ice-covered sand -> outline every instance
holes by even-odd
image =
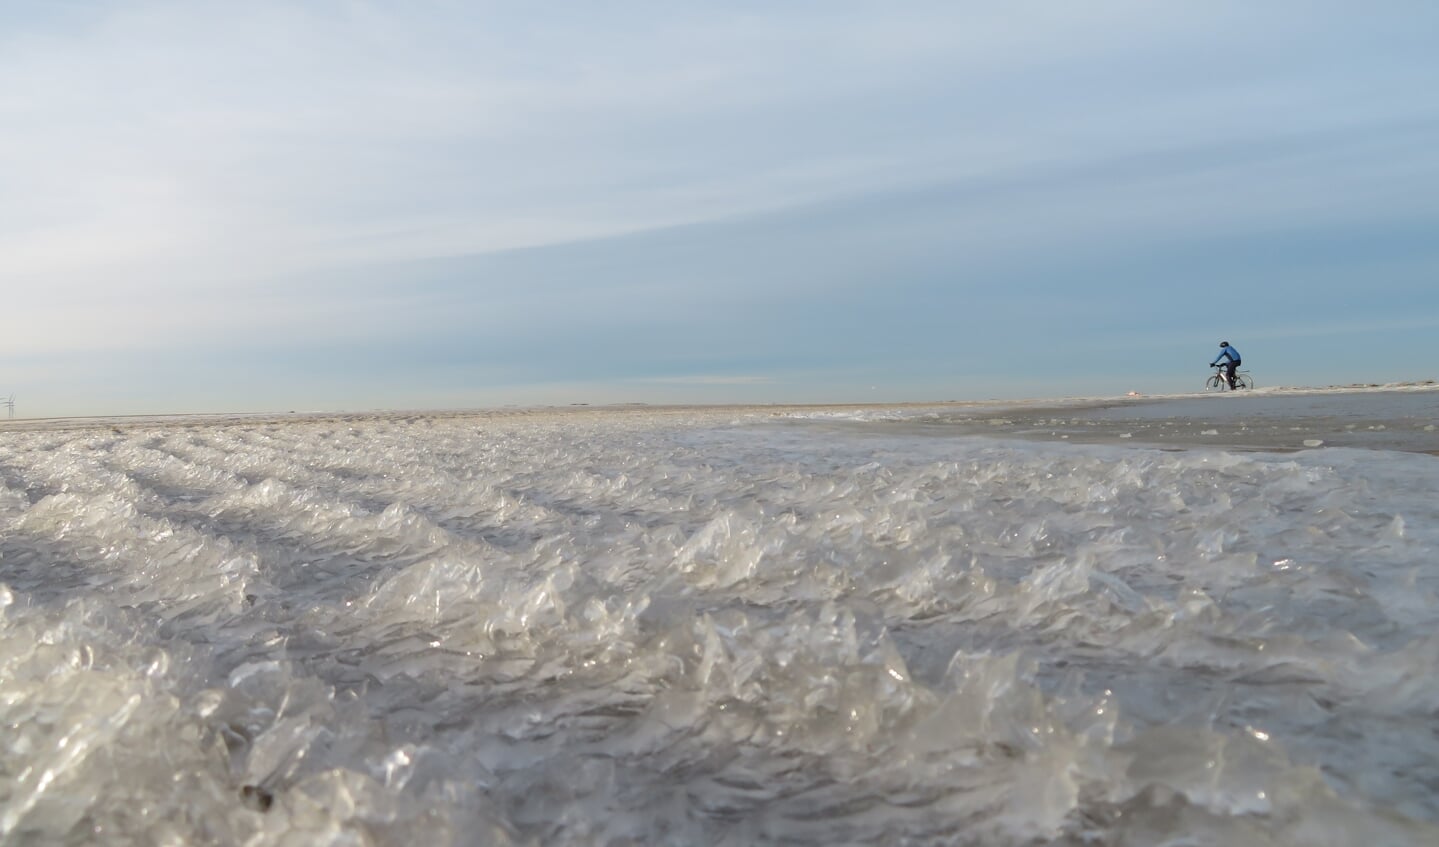
[[[427,844],[1439,844],[1439,457],[1439,391],[1413,390],[927,407],[541,410],[474,413],[15,422],[0,434],[0,843]]]
[[[1337,389],[1263,389],[1213,395],[1128,396],[1116,398],[1081,398],[1013,403],[952,404],[924,409],[865,408],[805,413],[832,421],[889,421],[892,431],[902,425],[913,434],[928,432],[948,436],[960,433],[1096,443],[1139,443],[1171,449],[1210,447],[1232,450],[1292,451],[1324,446],[1423,452],[1439,455],[1438,386],[1431,382]]]

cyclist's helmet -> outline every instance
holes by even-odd
[[[1221,341],[1219,346],[1222,348],[1224,347],[1228,347],[1229,343],[1226,341]]]

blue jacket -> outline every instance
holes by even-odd
[[[1211,362],[1211,366],[1217,364],[1224,359],[1230,359],[1237,365],[1241,363],[1241,355],[1238,350],[1232,346],[1221,348],[1219,355]]]

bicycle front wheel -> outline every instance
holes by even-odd
[[[1217,374],[1208,378],[1205,383],[1205,389],[1208,391],[1223,391],[1227,389],[1227,381],[1221,376]]]
[[[1236,387],[1246,389],[1254,389],[1254,383],[1251,377],[1246,374],[1241,374],[1236,376]]]

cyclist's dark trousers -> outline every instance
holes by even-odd
[[[1225,375],[1229,386],[1232,391],[1236,387],[1236,372],[1241,363],[1238,361],[1229,360],[1223,366],[1225,370]]]

